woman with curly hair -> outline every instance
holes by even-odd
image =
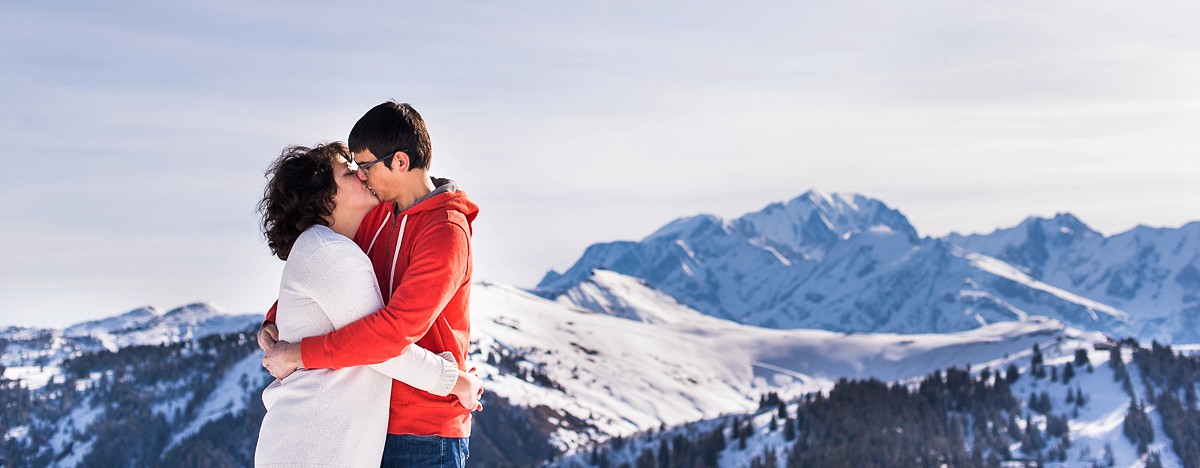
[[[297,342],[306,337],[323,335],[378,310],[383,304],[372,265],[360,248],[351,240],[366,213],[380,202],[351,170],[351,156],[343,144],[336,142],[310,148],[295,146],[286,148],[266,173],[268,183],[259,206],[263,230],[271,252],[286,262],[281,279],[276,319],[280,341]],[[463,406],[474,410],[481,387],[479,377],[460,370],[448,352],[438,355],[413,344],[401,355],[376,365],[338,369],[299,370],[270,384],[262,395],[267,412],[263,420],[255,455],[255,466],[380,466],[387,433],[390,391],[393,378],[434,395],[456,395]]]

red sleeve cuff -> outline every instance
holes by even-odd
[[[300,345],[302,364],[304,368],[309,369],[334,368],[331,361],[323,349],[323,337],[317,336],[315,337],[308,337],[301,340]]]
[[[260,329],[266,326],[266,325],[274,322],[276,318],[278,305],[278,301],[275,301],[269,309],[266,314],[265,319]]]

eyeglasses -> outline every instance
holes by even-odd
[[[350,170],[358,172],[360,174],[365,175],[370,167],[393,157],[403,150],[397,150],[386,156],[366,163],[359,164],[351,159],[348,163]]]

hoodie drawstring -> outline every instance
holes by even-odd
[[[382,230],[386,225],[392,214],[390,211],[385,217],[379,228],[373,237],[366,251],[369,254],[373,247]]]
[[[394,282],[394,278],[397,260],[401,247],[405,228],[408,216],[406,213],[401,219],[399,230],[397,237],[395,253],[392,262],[392,266],[389,281],[389,291],[395,291]]]

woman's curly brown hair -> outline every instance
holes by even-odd
[[[349,160],[350,154],[342,142],[333,142],[314,147],[292,146],[286,147],[265,173],[267,183],[262,199],[258,204],[258,209],[262,216],[261,226],[271,252],[286,262],[294,242],[304,230],[315,224],[329,225],[325,218],[332,215],[333,198],[337,191],[333,168],[340,156]]]

